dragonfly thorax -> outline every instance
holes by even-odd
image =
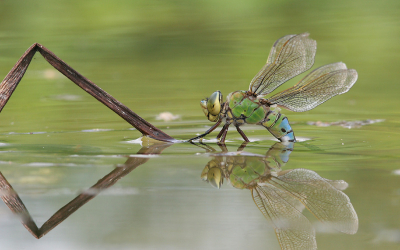
[[[261,103],[259,99],[252,95],[249,95],[247,91],[236,91],[231,93],[227,97],[226,102],[224,106],[223,115],[226,117],[227,121],[239,126],[246,123],[253,124],[257,124],[261,122],[265,119],[266,115],[269,111],[269,106]]]

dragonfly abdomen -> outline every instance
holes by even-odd
[[[296,141],[293,130],[292,129],[290,125],[287,117],[279,111],[277,110],[272,110],[265,116],[265,120],[260,123],[263,126],[268,129],[269,132],[275,137],[281,141],[287,141],[294,142]]]

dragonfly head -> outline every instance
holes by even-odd
[[[209,120],[213,122],[215,122],[218,120],[222,105],[222,94],[220,91],[216,91],[208,98],[201,100],[200,104],[204,113]]]

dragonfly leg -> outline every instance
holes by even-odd
[[[222,120],[220,118],[215,124],[204,133],[196,137],[189,139],[188,142],[192,142],[190,141],[195,140],[202,138],[210,133],[214,130],[221,124]]]
[[[221,139],[219,141],[219,143],[224,143],[225,141],[226,136],[228,131],[228,129],[230,125],[229,123],[226,123],[223,127],[219,134],[218,133],[217,139]]]
[[[219,133],[216,138],[218,139],[221,138],[222,135],[227,128],[227,126],[228,128],[230,124],[225,124]]]
[[[250,142],[250,141],[244,133],[239,127],[240,126],[236,126],[236,128],[239,133],[245,141],[246,142]]]
[[[216,150],[210,146],[201,142],[197,143],[195,143],[191,141],[188,142],[191,143],[191,144],[199,147],[206,150],[206,152],[216,152]]]

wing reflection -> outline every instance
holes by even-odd
[[[224,145],[220,145],[222,153],[212,153],[213,159],[208,162],[201,175],[202,179],[219,189],[225,179],[229,181],[232,186],[239,189],[250,189],[254,202],[262,213],[272,224],[282,249],[317,249],[315,231],[310,222],[301,212],[306,208],[321,221],[344,233],[353,234],[357,232],[358,226],[358,217],[347,195],[342,192],[347,186],[347,182],[340,180],[334,181],[323,178],[313,171],[305,169],[293,169],[281,171],[282,167],[286,164],[293,149],[293,143],[285,143],[278,142],[264,155],[249,154],[243,151],[245,145],[241,146],[237,152],[228,152]],[[214,151],[210,146],[202,145],[209,151]]]
[[[92,199],[103,190],[108,188],[115,184],[119,180],[141,165],[147,162],[150,158],[142,157],[129,157],[125,163],[119,166],[101,179],[93,186],[79,195],[66,205],[60,209],[42,225],[42,227],[38,228],[19,196],[5,178],[0,171],[0,197],[14,214],[21,218],[21,222],[32,235],[38,239],[42,237],[80,208],[82,206]],[[159,154],[166,148],[172,145],[167,143],[156,143],[149,146],[142,147],[137,153],[138,154],[146,155]]]

